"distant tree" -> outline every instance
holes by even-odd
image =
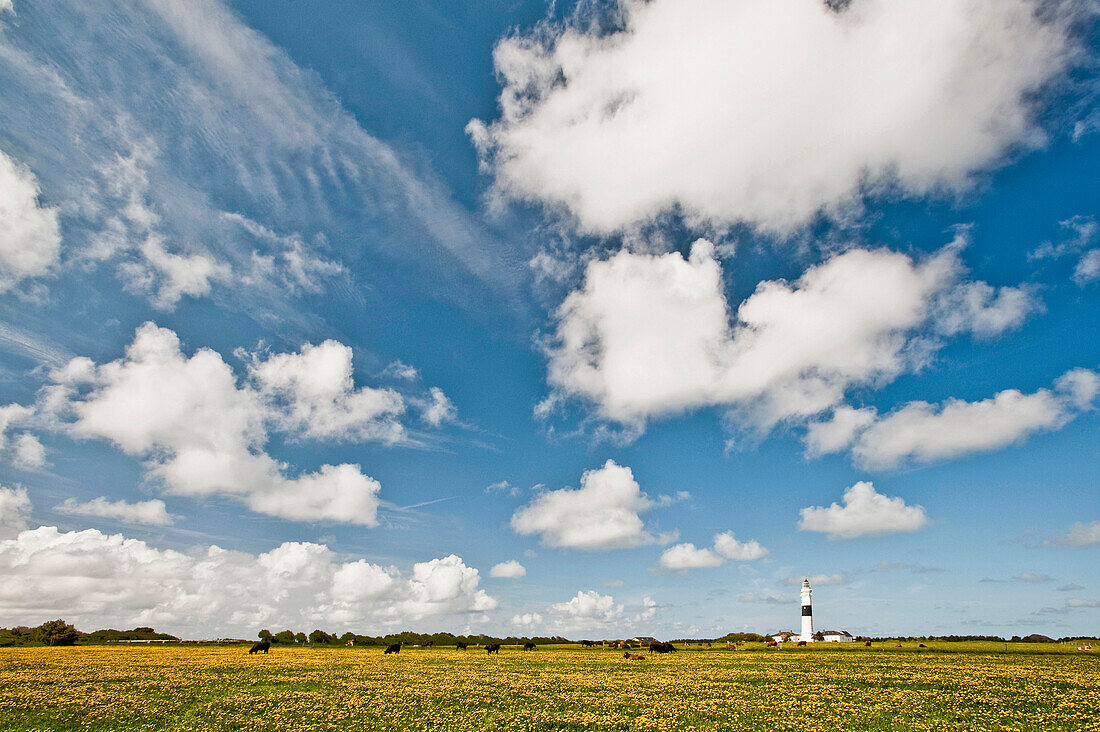
[[[316,629],[309,634],[308,639],[311,644],[328,644],[333,641],[333,637],[319,629]]]
[[[268,629],[261,629],[258,634],[258,638],[262,641],[265,640],[271,642],[274,636]]]
[[[50,646],[65,646],[75,644],[79,636],[74,627],[59,619],[44,623],[33,630],[31,634],[32,639]]]
[[[307,643],[308,639],[305,633],[300,631],[294,635],[294,640],[298,643]]]
[[[294,632],[288,629],[277,633],[272,638],[272,642],[288,644],[296,642]]]

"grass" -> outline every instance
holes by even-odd
[[[920,650],[916,643],[814,646],[776,650],[752,644],[745,650],[695,648],[630,663],[617,651],[554,646],[525,653],[511,646],[490,657],[481,649],[403,649],[399,655],[383,656],[381,648],[273,648],[270,655],[249,656],[241,646],[105,646],[0,649],[0,730],[345,730],[349,729],[482,730],[1047,730],[1100,729],[1096,715],[1100,689],[1100,657],[1057,644],[932,643]]]

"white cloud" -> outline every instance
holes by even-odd
[[[0,150],[0,294],[26,279],[46,275],[58,264],[60,256],[61,237],[57,208],[40,205],[41,191],[38,180],[32,172]],[[4,8],[0,2],[0,12]]]
[[[27,469],[39,468],[45,465],[45,448],[36,436],[26,432],[9,437],[9,431],[22,424],[26,424],[35,414],[35,409],[14,403],[0,407],[0,455],[6,458],[17,467]]]
[[[507,495],[514,497],[519,495],[521,491],[518,486],[514,486],[508,480],[503,480],[496,483],[491,484],[484,489],[485,494],[493,495],[497,493]]]
[[[124,500],[111,501],[104,497],[99,497],[83,503],[71,498],[67,499],[61,504],[54,507],[55,511],[66,514],[90,516],[113,519],[130,524],[142,524],[163,526],[172,524],[173,520],[166,510],[165,504],[162,500],[156,499],[131,503]]]
[[[988,338],[1019,327],[1029,315],[1042,309],[1042,304],[1038,299],[1033,288],[1027,286],[995,288],[984,282],[969,282],[960,285],[945,295],[940,301],[936,325],[938,330],[948,336],[969,331],[979,337]]]
[[[728,559],[739,561],[754,561],[767,555],[769,551],[754,540],[743,542],[737,541],[732,532],[727,531],[714,536],[714,550],[720,555]]]
[[[606,624],[621,619],[623,615],[623,605],[615,603],[613,596],[600,594],[593,590],[588,591],[578,591],[577,595],[568,601],[551,605],[550,611],[558,616],[561,622],[567,627],[600,627]]]
[[[513,616],[511,621],[513,625],[528,627],[538,626],[542,624],[543,620],[543,616],[537,612],[518,614]]]
[[[0,540],[15,535],[27,528],[27,524],[32,506],[25,489],[21,488],[8,488],[0,485]]]
[[[584,231],[607,233],[650,221],[667,210],[680,210],[693,225],[751,221],[784,233],[807,223],[820,209],[833,214],[855,205],[862,190],[893,186],[915,195],[968,188],[975,174],[997,163],[1011,147],[1039,145],[1044,139],[1031,120],[1031,98],[1044,84],[1060,75],[1071,52],[1065,23],[1054,10],[1039,17],[1031,0],[854,0],[838,13],[819,0],[654,0],[624,0],[616,8],[622,19],[621,31],[608,34],[584,22],[531,37],[512,36],[497,43],[493,62],[503,83],[500,120],[488,126],[475,120],[467,128],[494,177],[496,195],[543,202],[569,211]]]
[[[75,417],[69,429],[78,437],[108,439],[127,454],[145,458],[150,473],[170,494],[196,496],[219,494],[235,496],[256,511],[293,520],[346,522],[369,526],[377,525],[379,482],[363,474],[358,465],[323,465],[318,471],[289,478],[284,465],[263,451],[270,427],[300,426],[304,435],[328,435],[341,431],[361,437],[392,432],[368,429],[359,401],[365,391],[354,391],[344,376],[345,348],[333,343],[334,359],[312,359],[316,349],[258,363],[264,374],[261,390],[238,384],[238,378],[217,352],[203,348],[187,359],[174,332],[148,323],[140,327],[122,359],[91,368],[84,362],[79,370],[86,385],[73,384],[69,405]],[[314,364],[321,373],[303,374],[302,363]],[[269,401],[271,390],[286,401]],[[373,405],[373,394],[363,399]]]
[[[873,424],[876,416],[876,410],[872,408],[853,409],[845,404],[834,409],[831,417],[827,420],[808,423],[805,436],[806,452],[810,457],[839,452],[848,447],[862,430]]]
[[[1014,576],[1013,579],[1020,582],[1032,584],[1049,582],[1053,580],[1049,575],[1041,573],[1022,572]]]
[[[658,542],[658,538],[647,531],[639,514],[651,509],[654,505],[641,490],[630,469],[609,459],[602,468],[586,471],[582,476],[580,489],[566,488],[542,493],[530,503],[517,510],[511,518],[511,526],[518,533],[524,535],[539,534],[544,545],[589,550],[603,550],[629,547]]]
[[[563,395],[579,396],[596,404],[602,417],[640,429],[646,419],[704,406],[731,406],[757,426],[767,427],[784,418],[806,418],[840,403],[849,387],[881,383],[923,362],[933,344],[919,332],[944,311],[941,300],[953,297],[965,269],[958,255],[965,242],[961,239],[919,262],[890,250],[850,250],[806,270],[796,282],[765,281],[738,307],[733,322],[723,290],[721,269],[709,241],[696,241],[687,260],[677,253],[654,255],[622,251],[608,259],[588,263],[583,287],[569,295],[559,309],[555,343],[549,349],[548,381],[554,389],[551,400]],[[995,322],[1007,328],[1016,319],[986,317],[981,307],[956,316],[953,329],[979,330],[988,336]]]
[[[396,360],[390,364],[383,370],[382,375],[386,377],[411,381],[419,378],[419,371],[414,367],[404,363],[400,360]]]
[[[1089,523],[1079,522],[1073,524],[1069,529],[1065,538],[1057,543],[1078,547],[1100,545],[1100,521],[1094,521]]]
[[[1092,216],[1076,216],[1059,223],[1068,236],[1056,244],[1049,241],[1045,242],[1028,256],[1032,259],[1058,259],[1069,256],[1077,258],[1072,277],[1075,283],[1082,287],[1100,277],[1100,248],[1092,247],[1100,233],[1100,226]]]
[[[525,567],[515,560],[508,560],[497,564],[490,569],[490,577],[514,579],[526,576],[527,572]]]
[[[768,551],[755,540],[744,542],[738,541],[732,532],[728,531],[714,535],[713,549],[697,548],[691,543],[684,543],[673,546],[663,552],[658,563],[661,568],[672,570],[686,570],[721,566],[728,559],[739,561],[754,561],[767,555]]]
[[[289,541],[259,556],[208,546],[186,553],[156,549],[141,541],[95,531],[59,532],[55,527],[41,527],[0,543],[0,612],[14,623],[37,623],[44,617],[63,616],[83,629],[143,625],[193,637],[205,638],[228,635],[252,638],[260,627],[342,627],[362,632],[428,618],[485,611],[496,607],[496,601],[478,588],[478,572],[453,555],[415,564],[411,576],[405,577],[396,567],[382,567],[361,560],[341,563],[327,546]]]
[[[439,387],[431,387],[429,391],[430,395],[430,401],[426,402],[422,409],[422,418],[433,427],[437,427],[446,422],[454,421],[457,416],[457,411],[454,405]]]
[[[23,433],[14,439],[13,462],[17,467],[28,469],[43,467],[46,462],[46,453],[45,448],[37,437],[28,433]]]
[[[242,16],[225,0],[152,0],[120,6],[110,0],[87,0],[81,6],[40,4],[17,24],[6,24],[0,43],[0,98],[22,101],[5,116],[5,143],[32,164],[51,205],[64,213],[66,253],[81,266],[109,267],[160,307],[170,307],[177,298],[209,294],[271,317],[296,315],[284,300],[300,291],[317,291],[344,267],[323,257],[330,249],[321,231],[354,232],[346,244],[398,256],[424,246],[433,254],[420,262],[436,274],[500,286],[517,282],[517,266],[501,266],[510,255],[493,246],[492,232],[455,201],[430,171],[423,175],[393,148],[366,132],[312,71],[297,66],[287,53],[242,21]],[[70,50],[93,36],[98,42],[76,55]],[[51,249],[43,246],[34,265],[37,272]],[[461,287],[441,289],[445,296],[463,297]],[[0,204],[15,201],[3,192]]]
[[[1012,388],[999,392],[991,398],[974,402],[952,399],[938,405],[921,402],[911,402],[888,414],[879,417],[862,431],[852,447],[853,457],[863,466],[873,468],[889,468],[908,460],[924,462],[1003,448],[1040,431],[1060,428],[1083,411],[1091,408],[1100,387],[1100,379],[1095,372],[1075,368],[1057,379],[1053,389],[1041,389],[1028,395]],[[832,447],[838,451],[844,446],[833,442]]]
[[[659,558],[659,565],[665,569],[676,570],[684,570],[715,567],[722,565],[726,559],[705,548],[696,548],[694,544],[688,543],[681,543],[666,549]]]
[[[404,438],[404,428],[396,418],[404,412],[405,406],[401,395],[392,390],[353,386],[352,348],[333,340],[327,340],[319,345],[304,344],[298,353],[273,354],[264,360],[254,359],[248,371],[263,393],[285,407],[287,429],[301,429],[304,436],[314,438],[368,439],[396,442]]]
[[[929,522],[922,506],[908,506],[901,497],[890,497],[877,493],[870,482],[858,482],[846,490],[843,496],[843,506],[834,503],[828,507],[808,507],[800,510],[799,530],[825,532],[830,539],[846,539],[915,531],[925,527]]]

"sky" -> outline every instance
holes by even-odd
[[[1097,4],[1094,0],[686,0],[476,1],[272,0],[0,1],[0,627],[64,618],[82,630],[148,625],[189,638],[253,637],[260,628],[375,634],[404,631],[595,637],[707,637],[798,628],[800,581],[813,583],[816,627],[865,634],[1095,635],[1100,627],[1100,133]]]

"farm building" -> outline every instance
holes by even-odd
[[[855,638],[846,630],[827,630],[820,633],[820,640],[824,642],[854,642]]]
[[[799,640],[799,634],[793,631],[781,631],[770,636],[771,639],[778,643],[785,642],[791,642]]]
[[[642,646],[648,646],[654,643],[660,642],[656,638],[647,636],[641,636],[637,637],[631,638],[629,642],[638,644]]]

